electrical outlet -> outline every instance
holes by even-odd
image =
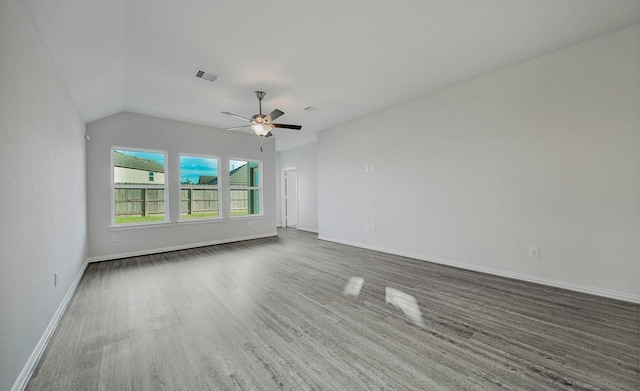
[[[117,234],[113,234],[112,237],[112,242],[118,242],[119,238]]]
[[[54,287],[57,287],[57,281],[58,279],[57,272],[54,272],[53,280],[54,284]]]
[[[539,248],[537,247],[529,247],[529,257],[535,258],[539,258]]]

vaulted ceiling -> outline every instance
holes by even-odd
[[[314,140],[316,132],[412,98],[593,37],[638,22],[639,0],[341,0],[304,1],[296,0],[25,0],[84,119],[88,122],[122,111],[127,111],[222,128],[244,124],[219,112],[228,111],[248,117],[258,112],[254,90],[265,90],[264,112],[278,107],[286,113],[279,122],[302,124],[303,130],[297,133],[279,129],[275,131],[278,149],[282,150]],[[214,83],[195,78],[199,69],[218,75]],[[306,106],[319,107],[320,111],[306,112]]]

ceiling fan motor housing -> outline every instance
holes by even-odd
[[[266,123],[269,122],[264,120],[267,116],[263,114],[256,114],[251,117],[251,122],[254,123]]]

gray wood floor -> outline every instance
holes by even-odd
[[[249,389],[332,390],[639,390],[639,309],[638,305],[457,269],[316,240],[315,235],[284,228],[278,237],[92,264],[88,268],[27,389],[32,390],[239,390]],[[384,301],[387,286],[413,297],[419,307],[423,326],[419,326],[395,306]],[[342,293],[351,277],[365,280],[358,296]]]

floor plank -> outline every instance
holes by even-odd
[[[90,264],[28,386],[28,390],[525,390],[639,390],[639,378],[639,305],[424,262],[317,240],[317,235],[283,228],[277,237]],[[406,317],[401,302],[395,306],[386,302],[385,290],[388,286],[412,297],[420,310],[421,325]],[[365,280],[357,297],[342,293],[351,276]]]

